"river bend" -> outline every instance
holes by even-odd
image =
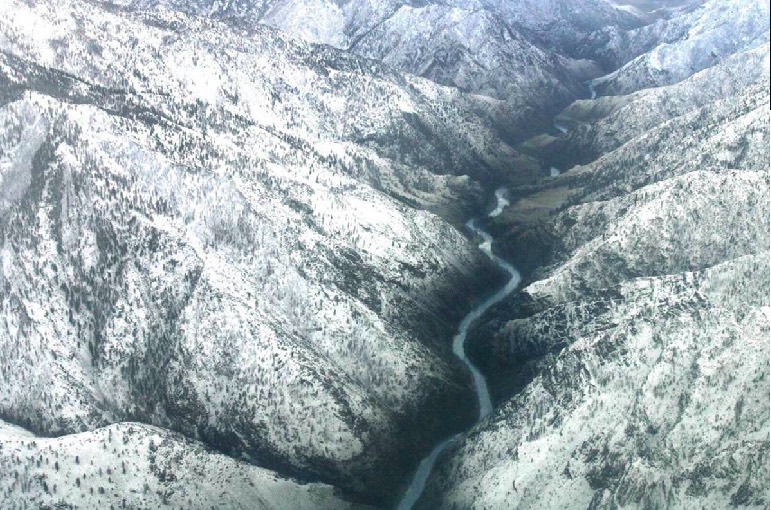
[[[453,339],[452,349],[454,354],[467,368],[472,376],[479,409],[478,421],[486,417],[492,410],[492,402],[486,381],[482,373],[468,358],[465,351],[465,344],[468,331],[473,324],[490,308],[501,301],[517,288],[521,280],[520,274],[516,268],[492,252],[493,237],[480,227],[476,219],[471,219],[466,225],[471,230],[482,240],[478,248],[498,266],[509,274],[510,278],[505,285],[492,295],[480,303],[463,318]],[[398,510],[411,510],[420,497],[424,489],[428,478],[439,456],[459,438],[460,433],[444,440],[435,447],[427,457],[422,460],[398,506]],[[509,205],[504,188],[495,191],[496,205],[487,217],[497,217]]]

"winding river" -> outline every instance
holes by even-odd
[[[590,80],[587,82],[587,86],[590,94],[590,99],[594,101],[597,97],[597,93],[596,93],[594,80]]]
[[[516,268],[492,252],[493,236],[478,226],[477,220],[473,219],[466,224],[482,241],[479,245],[480,250],[502,269],[510,275],[508,282],[502,288],[479,304],[463,318],[453,339],[453,353],[466,365],[472,376],[477,399],[479,403],[479,415],[478,420],[485,418],[492,410],[492,402],[486,381],[483,375],[479,370],[467,357],[465,351],[465,342],[469,328],[490,308],[501,301],[518,287],[521,277]],[[459,439],[459,433],[438,444],[427,457],[422,460],[398,506],[398,510],[411,510],[420,497],[425,487],[426,482],[439,456]],[[506,197],[505,189],[501,189],[495,191],[496,205],[494,210],[489,213],[487,217],[497,217],[510,204]]]

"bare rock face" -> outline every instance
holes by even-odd
[[[524,288],[484,319],[470,339],[470,353],[487,374],[499,406],[489,418],[476,426],[438,462],[419,507],[424,508],[764,508],[768,506],[769,413],[769,199],[768,44],[738,52],[719,64],[672,85],[616,98],[602,98],[570,106],[563,117],[576,121],[557,141],[567,147],[588,144],[587,152],[573,156],[585,163],[538,185],[513,189],[513,205],[491,227],[500,236],[499,252],[527,264]]]

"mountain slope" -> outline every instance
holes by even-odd
[[[675,85],[640,92],[615,100],[599,98],[594,124],[589,100],[573,110],[584,113],[583,125],[572,129],[594,144],[593,160],[545,182],[512,190],[512,206],[491,226],[502,240],[499,248],[525,271],[525,285],[519,293],[492,311],[469,337],[471,356],[487,375],[500,406],[442,458],[429,481],[419,508],[764,508],[768,506],[769,412],[769,212],[769,93],[767,80],[768,46],[735,55],[730,61]],[[744,69],[749,74],[736,83],[725,83],[724,77]]]
[[[554,47],[569,48],[591,32],[609,26],[617,26],[628,29],[641,25],[639,18],[605,0],[592,0],[580,2],[573,0],[550,0],[546,1],[528,0],[503,1],[499,0],[461,0],[439,1],[394,0],[379,1],[369,0],[233,0],[223,1],[201,0],[118,0],[111,3],[143,9],[162,7],[192,14],[197,14],[247,25],[262,23],[277,27],[292,35],[312,42],[327,44],[342,48],[352,47],[372,30],[388,20],[399,11],[408,11],[412,8],[451,6],[473,14],[483,10],[498,17],[511,28],[519,27],[533,35],[533,39]]]
[[[387,501],[413,463],[437,436],[461,428],[474,414],[467,375],[457,366],[447,344],[453,320],[471,304],[457,300],[459,292],[469,300],[498,275],[459,232],[423,206],[459,218],[476,199],[480,186],[465,174],[473,169],[477,178],[501,177],[520,156],[493,135],[478,112],[486,103],[420,79],[400,75],[374,62],[291,41],[265,26],[245,31],[172,12],[139,12],[75,0],[64,2],[11,2],[0,6],[0,126],[0,289],[1,415],[42,435],[72,434],[126,421],[140,421],[175,430],[232,455],[303,479],[324,480],[370,501]]]
[[[625,96],[603,96],[594,101],[585,100],[577,101],[558,115],[557,121],[571,129],[544,149],[544,153],[551,153],[551,162],[562,166],[589,161],[624,144],[642,132],[651,130],[675,118],[700,108],[729,99],[748,87],[762,82],[769,72],[769,45],[767,43],[756,48],[738,53],[672,86],[647,89]]]
[[[428,78],[432,81],[496,99],[496,126],[513,138],[534,129],[534,125],[546,125],[555,104],[566,104],[584,91],[583,81],[599,74],[599,70],[592,62],[572,60],[538,47],[494,13],[484,10],[471,10],[438,5],[429,5],[424,7],[402,7],[356,42],[352,49],[358,53],[381,61],[398,69]]]
[[[605,0],[469,0],[449,0],[450,4],[463,7],[471,10],[484,9],[503,19],[509,26],[522,29],[530,40],[575,58],[577,46],[588,34],[609,26],[630,29],[641,26],[642,22],[639,17]]]
[[[637,17],[602,0],[593,0],[589,3],[572,0],[498,2],[494,1],[423,2],[396,0],[377,2],[370,0],[277,0],[261,2],[213,2],[209,0],[124,0],[124,4],[139,8],[164,8],[220,19],[239,26],[254,26],[259,23],[276,27],[288,34],[310,42],[327,44],[382,61],[401,71],[429,78],[438,83],[501,100],[492,102],[491,120],[506,137],[514,139],[546,127],[546,119],[555,113],[554,108],[565,105],[584,92],[582,82],[602,74],[600,67],[593,61],[575,58],[574,51],[579,41],[592,32],[611,25],[627,29],[642,24]]]
[[[347,502],[336,495],[331,487],[318,484],[299,484],[291,480],[283,479],[268,471],[215,453],[188,439],[154,427],[133,423],[115,425],[94,431],[58,438],[39,438],[21,429],[0,422],[0,464],[6,476],[0,477],[0,490],[4,508],[71,508],[159,508],[165,506],[205,509],[219,507],[270,510],[306,508],[335,509],[369,508]]]
[[[765,508],[768,504],[768,303],[768,286],[755,292],[747,292],[768,276],[768,253],[734,259],[703,272],[630,280],[614,290],[615,302],[573,302],[508,326],[517,345],[537,332],[540,342],[571,343],[549,361],[524,391],[501,407],[493,418],[471,433],[433,476],[423,508],[483,508],[488,507],[549,508],[695,508]]]
[[[477,415],[467,372],[448,345],[456,322],[501,276],[457,227],[481,206],[483,192],[506,182],[512,206],[486,226],[497,237],[496,250],[523,270],[525,288],[495,307],[468,335],[467,353],[487,376],[499,408],[450,447],[427,482],[422,508],[537,508],[768,507],[769,160],[768,7],[748,0],[695,2],[642,29],[653,16],[600,0],[490,0],[445,2],[268,0],[10,0],[0,5],[0,418],[0,465],[0,490],[15,506],[124,506],[122,491],[131,506],[334,508],[392,504],[418,460],[441,439],[466,428]],[[560,135],[541,134],[524,155],[509,145],[545,128],[559,110]],[[600,99],[569,102],[586,94],[582,82],[600,73],[596,60],[621,69],[591,83]]]
[[[703,69],[710,67],[733,54],[750,49],[769,41],[769,7],[767,2],[756,0],[710,0],[691,11],[686,11],[677,16],[628,32],[617,38],[610,37],[603,46],[595,40],[602,37],[596,34],[586,44],[594,48],[601,47],[599,60],[610,61],[613,68],[620,68],[607,76],[596,80],[595,86],[598,93],[606,95],[624,95],[637,90],[676,83]],[[597,49],[589,53],[595,58]]]

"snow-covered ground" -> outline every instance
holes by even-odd
[[[501,173],[519,156],[490,130],[478,109],[487,103],[420,78],[401,75],[380,64],[329,48],[296,42],[267,27],[244,30],[170,11],[133,12],[78,0],[7,3],[0,4],[0,90],[13,92],[0,105],[0,414],[42,435],[71,434],[126,421],[141,421],[181,432],[237,457],[291,474],[331,483],[372,500],[386,500],[437,435],[445,435],[473,418],[473,394],[468,376],[452,355],[449,340],[453,322],[471,307],[457,295],[473,296],[495,276],[492,266],[463,234],[426,208],[461,216],[480,190],[474,179]],[[455,409],[458,424],[435,420],[435,409]]]
[[[517,259],[536,235],[547,258],[526,278],[522,291],[494,309],[468,339],[501,405],[485,420],[456,440],[439,461],[416,508],[758,508],[768,508],[769,420],[769,190],[768,45],[741,52],[681,82],[616,99],[606,98],[582,102],[583,122],[561,140],[592,140],[597,159],[515,193],[517,197],[494,226],[505,253]],[[541,204],[537,217],[521,222],[535,204]]]
[[[769,43],[754,48],[739,52],[722,60],[714,66],[698,72],[674,85],[642,90],[626,96],[605,96],[594,101],[578,100],[563,111],[558,117],[561,121],[571,125],[585,125],[585,129],[573,130],[562,139],[568,145],[561,150],[571,151],[580,148],[600,154],[618,148],[643,132],[650,130],[672,119],[709,105],[716,109],[726,99],[726,108],[732,108],[732,97],[751,86],[761,83],[769,74],[771,67],[769,63]],[[734,104],[733,109],[746,108],[744,100]],[[692,122],[694,129],[701,128]]]
[[[594,80],[594,86],[601,95],[623,95],[642,89],[676,83],[690,76],[695,72],[711,67],[735,53],[748,50],[768,42],[770,17],[769,3],[761,0],[707,0],[696,8],[684,10],[668,18],[629,32],[618,32],[608,28],[609,34],[597,35],[598,40],[605,39],[605,48],[594,50],[620,68],[605,77]]]
[[[211,451],[199,443],[161,429],[137,423],[122,423],[93,431],[56,438],[35,437],[22,429],[0,422],[0,496],[3,508],[10,510],[29,508],[54,508],[64,505],[75,508],[161,508],[165,506],[207,510],[214,507],[271,510],[308,508],[337,510],[370,508],[348,502],[337,496],[333,487],[320,484],[301,484],[268,471]]]
[[[417,75],[482,96],[500,100],[490,112],[492,122],[513,137],[519,137],[547,119],[556,105],[564,105],[582,92],[582,81],[604,74],[596,61],[575,57],[575,48],[588,34],[609,26],[619,29],[638,27],[645,21],[638,15],[604,0],[582,0],[578,6],[574,0],[497,0],[473,1],[465,0],[417,2],[410,0],[263,0],[256,2],[214,2],[207,0],[123,0],[126,4],[144,8],[164,8],[202,15],[240,26],[264,24],[275,27],[292,36],[309,42],[327,44],[379,60],[401,71]]]
[[[768,507],[768,460],[768,4],[759,1],[706,0],[703,6],[670,11],[643,28],[640,14],[604,0],[494,0],[437,2],[296,0],[245,2],[198,0],[10,0],[0,3],[0,415],[16,425],[0,422],[0,507],[83,506],[185,507],[348,508],[351,494],[382,505],[393,501],[408,472],[433,446],[475,419],[472,379],[448,340],[483,288],[495,281],[494,265],[457,229],[486,186],[555,172],[504,207],[503,193],[489,223],[504,254],[517,258],[516,246],[545,257],[517,296],[497,304],[453,347],[488,375],[493,397],[505,402],[493,410],[481,390],[483,422],[434,451],[438,469],[427,479],[425,508],[674,507]],[[551,113],[575,97],[587,97],[587,79],[592,99],[576,101],[556,121],[566,132],[540,139],[535,160],[508,145],[532,129],[554,130]],[[501,392],[521,381],[523,362],[533,379],[514,398]],[[619,70],[596,80],[600,64]],[[281,475],[326,482],[307,484],[277,477]],[[482,234],[484,252],[492,254],[491,237]],[[582,166],[567,164],[580,152]]]
[[[469,329],[491,308],[511,294],[521,283],[521,275],[513,266],[492,253],[492,236],[477,224],[477,220],[471,219],[466,226],[483,241],[479,247],[497,266],[508,274],[509,278],[505,285],[477,305],[463,318],[453,339],[453,352],[472,375],[479,408],[479,420],[485,419],[492,411],[491,396],[484,376],[471,360],[466,356],[465,343]],[[454,435],[438,444],[419,465],[408,487],[397,506],[398,510],[411,510],[419,499],[434,466],[440,455],[456,441],[459,435]],[[503,187],[495,191],[496,207],[487,214],[489,218],[498,217],[510,203]]]

